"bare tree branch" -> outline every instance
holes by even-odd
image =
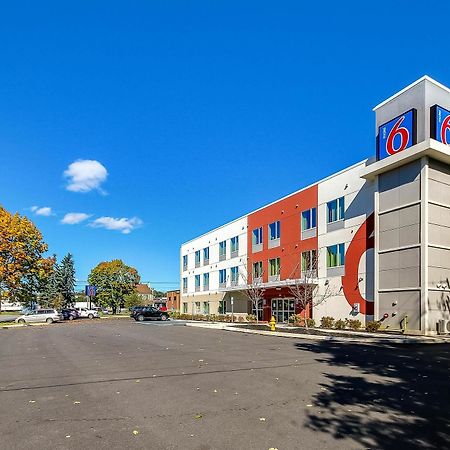
[[[242,265],[243,268],[241,272],[241,276],[245,283],[244,293],[251,302],[253,307],[256,312],[256,320],[258,324],[259,319],[258,315],[260,302],[264,299],[264,295],[265,289],[262,284],[263,284],[263,276],[264,272],[262,264],[258,263],[252,267],[252,272],[250,276],[248,270],[247,263],[244,262]]]

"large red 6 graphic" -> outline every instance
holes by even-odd
[[[342,278],[342,284],[344,295],[347,301],[352,307],[356,304],[359,304],[361,314],[374,315],[374,303],[363,298],[360,292],[359,285],[359,263],[362,256],[368,249],[374,248],[374,238],[372,235],[374,231],[374,213],[372,213],[360,227],[354,236],[346,252],[345,259],[345,274]]]
[[[446,136],[447,131],[450,131],[450,116],[449,114],[444,120],[441,126],[441,142],[447,145],[450,145],[450,141],[449,143]]]
[[[386,150],[389,155],[392,155],[405,149],[408,143],[409,139],[409,131],[405,127],[401,127],[401,125],[405,119],[405,116],[401,116],[403,117],[399,118],[391,130],[388,136]],[[400,146],[396,149],[394,146],[394,140],[397,135],[401,138]]]

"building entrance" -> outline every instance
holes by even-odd
[[[277,322],[288,322],[290,316],[295,314],[295,300],[287,298],[283,298],[279,299],[272,299],[271,303],[272,305],[272,314],[275,318]]]

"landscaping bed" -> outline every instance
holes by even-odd
[[[311,328],[287,326],[277,326],[275,331],[279,332],[297,334],[304,334],[321,336],[352,337],[358,336],[365,337],[372,336],[378,338],[381,336],[403,336],[403,334],[399,332],[387,332],[383,330],[382,332],[367,332],[363,330],[358,331],[348,330],[340,330],[320,328]],[[244,324],[240,325],[229,325],[241,329],[246,329],[262,331],[270,331],[270,327],[266,324]]]

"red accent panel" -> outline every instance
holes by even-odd
[[[374,237],[372,235],[374,231],[374,213],[372,213],[360,227],[353,238],[347,250],[345,258],[345,274],[342,278],[342,284],[344,295],[347,301],[352,307],[356,303],[360,305],[360,311],[362,314],[373,315],[374,311],[374,303],[363,298],[360,292],[359,285],[359,275],[358,270],[361,257],[368,249],[374,248]]]
[[[301,212],[311,208],[317,208],[318,200],[318,185],[314,185],[308,188],[282,199],[253,213],[248,215],[248,257],[247,261],[248,279],[251,280],[252,267],[254,262],[262,261],[264,273],[263,278],[264,282],[268,282],[268,259],[280,257],[281,267],[280,280],[300,277],[300,256],[302,251],[317,249],[317,236],[301,241]],[[280,246],[268,249],[268,224],[280,220],[281,230]],[[252,253],[252,230],[263,227],[263,251]]]

